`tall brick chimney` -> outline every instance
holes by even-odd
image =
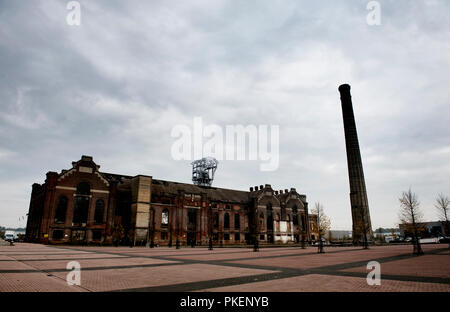
[[[367,239],[370,240],[373,235],[369,210],[364,176],[362,163],[354,115],[350,91],[350,85],[344,84],[339,87],[343,116],[344,128],[346,145],[348,169],[350,188],[350,196],[353,227],[353,239],[354,243],[360,242],[364,237],[364,230],[366,233]]]

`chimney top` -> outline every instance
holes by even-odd
[[[340,85],[338,89],[340,93],[346,92],[344,93],[349,93],[351,88],[349,84],[344,84]]]

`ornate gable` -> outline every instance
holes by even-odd
[[[72,186],[77,184],[82,180],[87,180],[94,184],[95,187],[109,188],[109,182],[99,171],[100,166],[96,164],[91,156],[87,156],[83,155],[80,160],[72,162],[72,168],[68,170],[62,170],[62,171],[58,178],[58,184],[62,184],[64,185],[69,184]]]

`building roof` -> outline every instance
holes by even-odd
[[[227,189],[223,188],[211,187],[203,187],[192,184],[174,182],[156,179],[152,179],[152,191],[155,193],[167,194],[174,195],[178,195],[179,190],[189,194],[197,194],[206,193],[207,197],[211,200],[222,201],[222,202],[249,203],[249,192],[245,191]]]

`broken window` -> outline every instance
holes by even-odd
[[[164,209],[162,212],[161,217],[161,226],[166,228],[167,226],[168,228],[169,220],[169,213],[168,209]]]

